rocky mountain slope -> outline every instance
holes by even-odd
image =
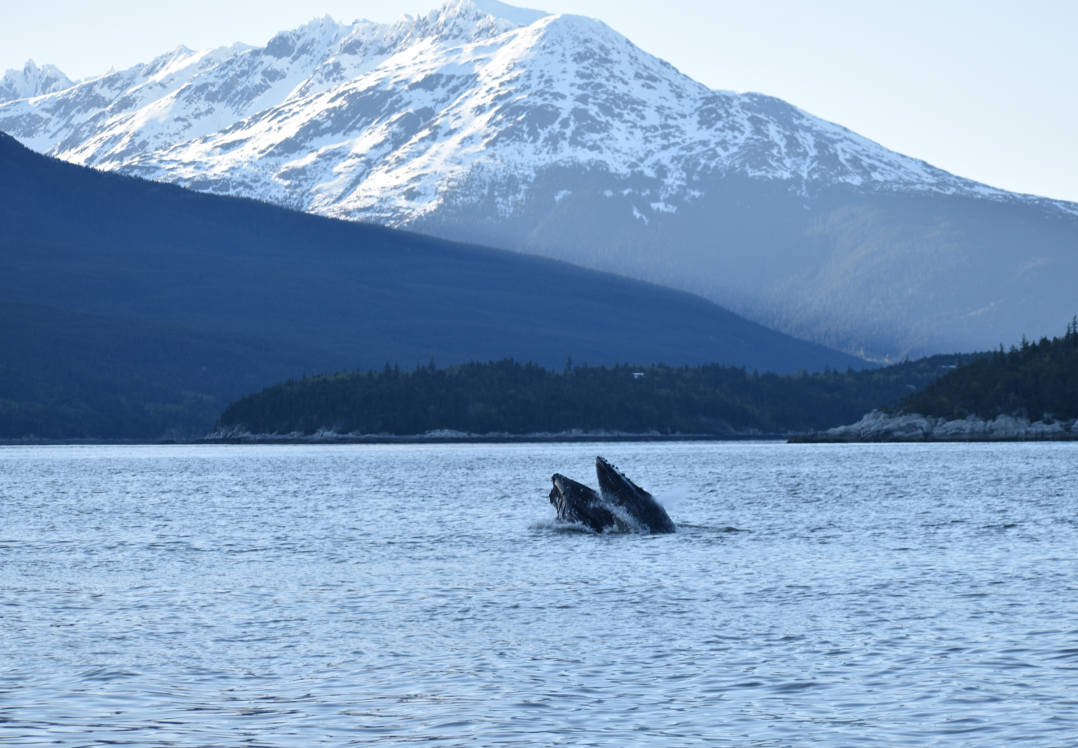
[[[74,162],[222,194],[248,196],[323,215],[372,222],[545,255],[693,291],[782,331],[876,357],[993,347],[1004,339],[1043,334],[1075,313],[1059,279],[1078,270],[1078,205],[994,190],[890,150],[769,96],[710,90],[640,49],[598,20],[517,9],[489,0],[452,0],[426,15],[385,26],[364,21],[342,26],[327,17],[275,37],[263,48],[236,46],[195,52],[182,47],[152,62],[40,97],[0,104],[0,127],[34,149]]]

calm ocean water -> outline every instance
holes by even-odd
[[[1078,444],[932,445],[789,445],[772,443],[273,447],[0,447],[0,745],[343,746],[347,745],[648,746],[1071,746],[1078,740]],[[557,527],[546,496],[554,471],[593,484],[595,454],[607,456],[638,483],[668,500],[681,532],[668,536],[596,535]]]

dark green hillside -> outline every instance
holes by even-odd
[[[1069,325],[1063,338],[1042,338],[1037,344],[1023,340],[1021,345],[1006,352],[1001,348],[990,356],[959,367],[905,400],[901,407],[908,412],[938,417],[957,418],[974,415],[987,419],[1003,414],[1025,413],[1031,420],[1038,420],[1045,414],[1060,420],[1078,418],[1078,321]]]
[[[0,303],[0,439],[36,438],[62,440],[85,439],[194,439],[206,434],[225,404],[275,379],[312,373],[328,365],[331,355],[303,346],[287,346],[249,336],[188,330],[94,315],[81,314],[37,306]]]
[[[684,364],[721,363],[782,372],[865,365],[860,360],[765,329],[697,296],[547,259],[437,239],[371,225],[321,218],[253,201],[198,193],[176,187],[97,171],[41,156],[0,134],[0,299],[196,330],[252,335],[281,343],[311,346],[333,353],[337,369],[380,367],[385,360],[411,364],[433,358],[448,364],[511,357],[556,366],[569,356],[599,364],[630,360]]]
[[[381,372],[352,372],[290,381],[234,402],[223,412],[218,425],[264,434],[314,433],[323,429],[343,433],[412,435],[442,429],[476,433],[557,433],[574,430],[728,435],[751,430],[772,433],[826,428],[855,420],[865,411],[895,403],[913,387],[924,386],[957,360],[955,356],[939,356],[880,369],[781,376],[716,365],[676,368],[664,366],[576,367],[557,374],[533,364],[524,365],[509,360],[484,364],[472,363],[440,370],[431,365],[406,373],[386,366]]]
[[[441,240],[376,226],[320,218],[249,200],[210,195],[81,167],[36,154],[0,132],[0,295],[4,349],[0,350],[0,438],[53,435],[59,438],[145,438],[207,432],[225,402],[302,372],[377,368],[387,361],[409,365],[433,358],[447,364],[512,357],[555,367],[569,356],[600,365],[632,360],[681,365],[717,363],[782,372],[867,365],[859,359],[768,330],[697,296],[548,259]],[[205,358],[220,361],[209,385],[200,376]]]

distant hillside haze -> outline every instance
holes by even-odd
[[[718,363],[775,372],[863,366],[859,359],[771,331],[691,294],[537,257],[447,241],[378,226],[313,216],[250,200],[215,196],[74,165],[32,152],[8,136],[0,135],[0,315],[4,359],[0,368],[0,401],[19,404],[19,423],[33,424],[36,404],[80,402],[99,413],[141,402],[153,404],[158,414],[177,408],[174,420],[132,414],[107,434],[93,431],[93,416],[80,417],[86,428],[53,431],[62,437],[150,438],[177,429],[186,435],[213,427],[213,415],[238,396],[285,379],[325,371],[381,369],[387,362],[409,368],[435,360],[439,366],[509,358],[559,369],[569,360],[596,365],[628,362],[682,364]],[[0,432],[13,423],[10,409],[0,412]],[[41,433],[28,427],[0,438]],[[105,403],[97,396],[106,389],[115,397]]]
[[[1077,312],[1069,278],[1078,277],[1078,205],[992,189],[895,152],[770,96],[709,90],[594,19],[520,10],[488,0],[451,0],[428,14],[386,25],[363,21],[346,26],[325,18],[277,35],[264,48],[242,45],[198,51],[179,48],[143,65],[59,90],[38,71],[11,72],[11,88],[33,92],[0,105],[0,128],[34,149],[66,160],[221,194],[252,197],[320,215],[370,222],[535,254],[691,291],[775,330],[879,360],[958,350],[984,350],[1025,335],[1039,339]]]

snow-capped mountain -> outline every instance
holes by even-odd
[[[220,193],[249,195],[328,215],[403,224],[461,198],[461,185],[483,194],[494,188],[508,213],[540,171],[558,165],[601,167],[613,175],[658,177],[662,186],[642,214],[677,210],[677,204],[694,198],[693,183],[705,176],[728,174],[783,181],[807,191],[834,184],[925,190],[1001,198],[1010,196],[898,154],[769,96],[713,91],[642,51],[597,19],[525,11],[488,0],[454,0],[424,16],[385,26],[364,21],[344,26],[327,17],[274,37],[264,49],[236,46],[195,52],[182,47],[149,63],[72,88],[67,80],[18,99],[67,88],[46,99],[13,103],[0,110],[0,127],[33,148],[70,161],[188,185]]]
[[[0,103],[21,99],[25,99],[66,90],[75,84],[55,66],[47,64],[39,68],[32,59],[27,61],[22,70],[8,69],[0,80]]]
[[[57,91],[0,105],[0,127],[34,149],[74,162],[224,194],[249,196],[328,216],[376,222],[539,253],[693,290],[766,324],[848,350],[893,355],[948,345],[980,345],[976,337],[946,334],[948,314],[971,330],[983,320],[968,315],[1004,302],[998,289],[917,319],[920,289],[939,303],[935,286],[906,291],[908,253],[945,233],[928,214],[897,216],[915,199],[928,206],[968,204],[1035,212],[1039,219],[1074,223],[1078,205],[1016,195],[966,180],[895,152],[770,96],[711,90],[642,50],[598,20],[519,9],[491,0],[452,0],[429,14],[384,25],[363,21],[344,26],[326,17],[273,38],[264,48],[236,46],[195,52],[182,47],[149,63]],[[849,250],[834,235],[835,213],[850,201],[871,202],[876,216],[871,233],[882,278],[865,278],[846,288],[838,274]],[[963,248],[959,265],[916,270],[945,284],[949,270],[978,260]],[[852,318],[852,305],[876,309],[869,327]],[[917,235],[902,242],[882,239],[902,225]],[[853,294],[839,308],[820,292]],[[879,287],[895,274],[892,290],[880,298]],[[991,328],[990,346],[1007,330]],[[1040,323],[1020,332],[1041,334]]]

